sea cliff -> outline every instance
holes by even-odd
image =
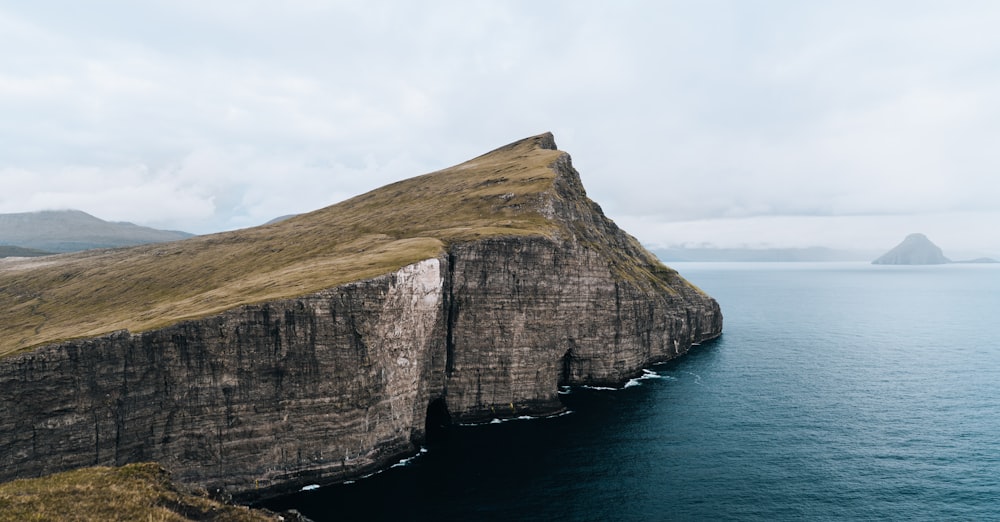
[[[695,344],[721,335],[723,318],[716,302],[659,261],[619,228],[587,196],[567,153],[559,152],[550,133],[511,144],[452,168],[395,184],[339,205],[252,231],[106,253],[61,257],[45,265],[15,264],[0,268],[0,294],[8,294],[9,323],[6,355],[0,361],[0,480],[36,476],[79,467],[157,461],[178,481],[246,498],[277,494],[306,485],[358,478],[415,452],[426,437],[428,417],[464,422],[560,412],[559,385],[620,383],[640,373],[643,367],[679,356]],[[157,289],[145,308],[99,309],[112,320],[78,322],[51,283],[82,265],[143,266],[143,274],[184,272],[157,268],[158,260],[188,253],[240,263],[230,244],[249,245],[267,271],[184,295],[184,281],[154,274],[127,288]],[[337,241],[285,260],[309,233],[337,235]],[[379,217],[380,228],[358,217],[374,211],[387,198],[398,203]],[[338,248],[353,259],[340,265],[327,255]],[[430,206],[439,214],[405,215]],[[66,335],[76,328],[87,336]]]

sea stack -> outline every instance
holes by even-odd
[[[586,193],[568,154],[557,149],[551,133],[520,140],[454,167],[402,181],[323,209],[259,227],[165,243],[0,263],[0,480],[37,476],[78,467],[156,461],[181,482],[248,499],[361,477],[417,452],[432,426],[449,422],[476,422],[561,412],[560,385],[621,384],[649,365],[676,357],[723,331],[719,304],[658,260],[604,215]]]
[[[914,233],[909,235],[898,245],[872,262],[873,264],[888,265],[921,265],[944,264],[952,262],[943,254],[941,249],[927,238],[924,234]]]

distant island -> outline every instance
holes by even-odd
[[[942,249],[929,240],[924,234],[914,233],[907,236],[901,243],[873,261],[872,264],[887,265],[921,265],[946,264],[951,262],[943,253]]]
[[[1000,261],[992,258],[986,257],[979,257],[981,258],[970,259],[972,260],[955,261],[955,263],[970,264],[976,264],[983,263],[987,264],[994,263],[1000,263]]]
[[[883,265],[933,265],[953,263],[950,259],[946,257],[941,249],[922,233],[914,233],[907,236],[901,243],[873,261],[872,264]],[[991,258],[984,257],[966,261],[955,261],[955,263],[995,263],[999,262]]]

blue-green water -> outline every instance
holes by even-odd
[[[563,398],[573,413],[555,418],[456,428],[414,461],[358,482],[299,493],[269,504],[273,509],[295,508],[317,520],[1000,520],[1000,265],[891,267],[862,264],[677,264],[681,273],[719,300],[725,316],[724,337],[654,370],[657,376],[617,392],[575,388]]]

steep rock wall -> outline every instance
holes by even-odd
[[[589,200],[568,155],[561,155],[551,167],[558,172],[552,193],[546,195],[549,217],[566,225],[561,237],[495,238],[452,246],[450,253],[451,288],[446,399],[451,416],[461,422],[478,422],[497,417],[560,411],[558,385],[591,384],[617,385],[640,373],[643,367],[682,355],[693,345],[720,335],[723,319],[718,303],[662,264],[604,215],[599,206]]]
[[[475,422],[497,417],[554,412],[562,408],[557,394],[559,385],[586,384],[620,384],[652,363],[668,360],[686,352],[693,344],[715,337],[721,330],[721,314],[715,301],[691,289],[689,295],[664,293],[651,295],[637,284],[616,279],[604,258],[578,245],[542,239],[496,239],[459,246],[452,253],[453,300],[449,314],[451,326],[446,402],[452,417],[462,422]],[[521,267],[532,266],[529,274]]]
[[[558,385],[622,383],[646,366],[678,356],[697,343],[720,335],[723,320],[717,303],[660,263],[606,217],[587,196],[565,153],[551,166],[558,174],[552,189],[537,201],[548,218],[560,224],[559,233],[494,237],[453,243],[442,254],[385,275],[297,298],[243,306],[218,315],[137,334],[125,332],[38,348],[0,361],[0,480],[32,476],[79,467],[156,460],[181,481],[248,497],[278,493],[313,483],[356,478],[414,452],[424,439],[428,409],[444,405],[453,420],[467,422],[559,411]]]
[[[427,404],[442,388],[445,331],[441,261],[430,259],[385,276],[346,285],[297,299],[247,306],[217,316],[134,335],[124,332],[89,340],[50,346],[0,361],[0,479],[28,477],[89,465],[118,465],[141,461],[158,461],[173,472],[174,479],[235,493],[288,488],[312,481],[358,476],[412,451],[412,439],[422,439]]]

